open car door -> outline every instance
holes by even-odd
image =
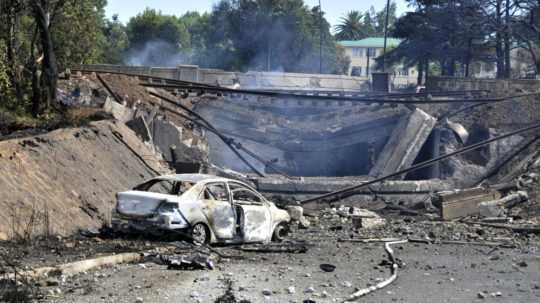
[[[231,200],[225,182],[216,182],[205,185],[205,188],[201,194],[202,204],[202,211],[206,217],[210,228],[212,229],[216,237],[220,239],[232,239],[235,235],[236,216],[231,204]]]
[[[229,182],[229,186],[233,200],[233,204],[236,208],[240,217],[240,229],[245,243],[254,242],[265,242],[270,240],[272,233],[271,226],[272,220],[269,208],[266,202],[261,196],[242,184],[234,182]]]

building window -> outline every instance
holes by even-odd
[[[353,56],[356,57],[362,57],[364,54],[364,48],[360,48],[357,47],[353,48]]]
[[[360,66],[353,66],[351,72],[351,76],[361,76],[362,74],[362,67]]]
[[[376,57],[377,55],[377,49],[375,48],[368,48],[367,50],[369,58],[370,57]]]

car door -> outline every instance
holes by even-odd
[[[271,239],[272,230],[271,229],[272,218],[267,204],[263,197],[249,188],[239,183],[233,182],[229,182],[229,186],[230,188],[234,206],[240,209],[241,213],[240,228],[241,229],[244,242],[265,242]]]
[[[216,182],[207,184],[201,193],[202,209],[203,214],[206,216],[208,224],[218,239],[232,239],[235,235],[236,216],[231,203],[230,195],[225,182]]]

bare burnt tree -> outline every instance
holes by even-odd
[[[497,78],[511,78],[511,51],[514,46],[515,38],[514,34],[515,20],[523,12],[522,7],[523,0],[480,0],[484,19],[487,23],[490,29],[496,55],[497,71]]]
[[[518,3],[519,7],[523,10],[523,14],[515,21],[516,27],[514,34],[519,42],[519,46],[528,52],[535,68],[535,73],[536,75],[540,74],[540,0],[525,0]]]
[[[50,30],[50,15],[49,11],[50,1],[44,0],[32,0],[31,3],[34,16],[38,30],[43,54],[42,73],[42,91],[43,89],[42,102],[44,99],[46,108],[50,106],[51,102],[56,99],[56,93],[58,68],[56,58],[54,51],[54,47]],[[36,114],[40,110],[38,104],[33,104],[33,113]]]

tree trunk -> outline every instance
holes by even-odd
[[[429,58],[426,58],[424,62],[425,74],[425,82],[423,83],[427,83],[428,82],[429,74]]]
[[[41,111],[41,106],[42,94],[41,90],[39,73],[38,68],[38,64],[36,61],[35,55],[37,51],[36,48],[36,43],[37,35],[39,30],[36,24],[36,27],[32,37],[30,49],[30,63],[31,65],[29,69],[31,70],[32,95],[31,104],[31,111],[34,116],[37,116]]]
[[[510,52],[511,48],[510,33],[510,0],[506,0],[505,6],[505,10],[504,43],[504,51],[505,71],[504,76],[509,79],[511,76],[511,63]]]
[[[448,71],[447,73],[450,77],[454,77],[455,75],[455,59],[451,58],[447,61],[447,67]]]
[[[496,7],[496,44],[495,49],[496,47],[497,67],[497,78],[504,78],[505,72],[505,63],[504,59],[503,40],[501,33],[502,23],[501,12],[502,0],[497,0]]]
[[[467,48],[467,52],[465,66],[464,76],[465,78],[469,78],[470,76],[470,66],[472,54],[472,38],[468,40]]]
[[[49,20],[47,10],[47,0],[33,0],[33,7],[36,23],[39,29],[40,38],[44,57],[42,67],[43,75],[42,73],[44,88],[43,86],[46,100],[46,110],[50,106],[52,102],[56,100],[56,94],[58,70],[52,38],[49,29]],[[38,113],[34,113],[35,116]]]
[[[424,65],[424,59],[420,59],[418,63],[418,70],[417,85],[420,86],[423,84],[423,80],[424,68],[423,63]]]
[[[522,39],[526,44],[527,47],[525,49],[528,51],[535,66],[535,76],[539,74],[540,72],[540,62],[537,57],[535,51],[535,47],[532,43],[531,40],[525,39],[522,38]]]
[[[8,74],[10,78],[10,81],[15,92],[16,99],[19,104],[23,102],[23,94],[19,75],[18,70],[18,65],[15,53],[16,43],[16,35],[17,29],[18,19],[16,15],[18,13],[11,11],[8,17],[9,22],[8,27],[7,48],[7,58],[9,66],[8,70]]]

